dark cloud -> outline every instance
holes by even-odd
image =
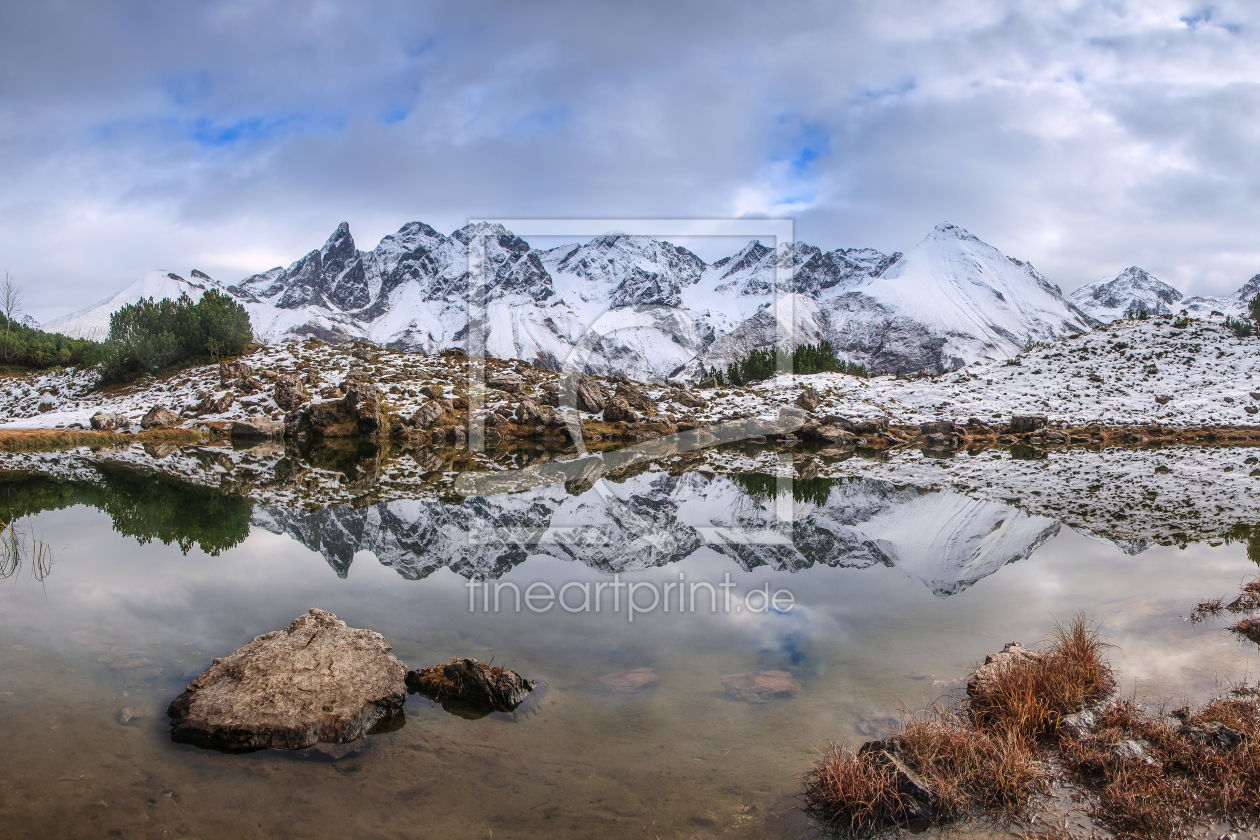
[[[961,224],[1069,289],[1135,263],[1191,293],[1230,292],[1260,268],[1257,223],[1260,15],[1248,4],[1168,2],[1001,2],[595,3],[63,2],[6,5],[0,20],[0,259],[27,288],[29,307],[43,318],[83,306],[151,268],[202,269],[227,281],[298,257],[347,219],[363,247],[414,218],[450,231],[472,217],[792,216],[799,237],[816,245],[906,250],[942,219]]]

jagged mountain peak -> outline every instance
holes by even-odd
[[[450,238],[455,240],[466,246],[475,236],[498,237],[508,237],[519,239],[499,223],[478,222],[468,224],[452,233]]]
[[[1130,266],[1113,277],[1085,285],[1071,293],[1070,299],[1083,311],[1102,322],[1109,322],[1144,309],[1151,314],[1169,314],[1184,296],[1181,292],[1138,266]]]
[[[962,227],[949,222],[943,222],[935,226],[933,231],[928,237],[929,239],[946,240],[954,239],[971,241],[983,244],[987,244],[971,233]]]

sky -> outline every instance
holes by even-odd
[[[944,220],[960,225],[1010,255],[1029,261],[1066,291],[1137,264],[1189,294],[1232,293],[1260,266],[1260,4],[1163,0],[782,2],[376,2],[48,0],[0,5],[0,263],[26,292],[26,309],[40,321],[84,307],[154,269],[201,270],[226,283],[292,260],[319,246],[343,220],[364,250],[408,221],[420,219],[447,233],[475,218],[792,218],[798,239],[823,248],[864,247],[906,252]]]

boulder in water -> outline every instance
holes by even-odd
[[[366,629],[350,628],[331,613],[313,608],[284,629],[259,636],[226,658],[216,659],[168,708],[174,741],[223,750],[301,749],[319,742],[342,743],[356,740],[397,715],[406,699],[406,670],[382,635]]]

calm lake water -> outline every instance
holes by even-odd
[[[861,479],[812,485],[795,499],[777,497],[773,479],[648,471],[627,481],[444,504],[432,499],[302,512],[138,480],[93,490],[41,479],[13,479],[4,485],[5,504],[53,548],[55,563],[41,582],[26,567],[0,583],[0,832],[6,837],[810,837],[817,829],[797,809],[798,779],[829,740],[859,741],[883,733],[899,711],[956,691],[973,663],[1011,639],[1031,644],[1082,609],[1103,622],[1124,687],[1151,702],[1202,700],[1230,681],[1255,676],[1259,652],[1208,626],[1183,621],[1197,601],[1233,592],[1257,567],[1243,543],[1152,546],[1136,553],[1016,509],[947,492]],[[506,665],[543,684],[517,713],[466,721],[412,696],[402,728],[347,746],[228,755],[170,743],[165,707],[208,663],[313,607],[382,633],[410,668],[468,655]],[[607,588],[601,611],[514,611],[509,587],[498,612],[485,610],[478,587],[471,611],[468,580],[568,588],[568,605],[581,603],[581,584],[611,583],[613,573],[639,587],[641,607],[671,582],[733,583],[731,609],[693,610],[611,611]],[[760,670],[787,670],[800,685],[798,696],[754,704],[729,695],[722,676]],[[656,669],[660,683],[635,692],[615,693],[600,678],[639,667]],[[792,610],[763,610],[749,592],[764,587],[793,597]]]

